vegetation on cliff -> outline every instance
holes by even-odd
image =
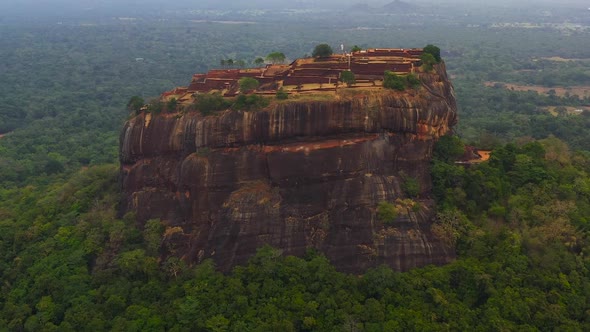
[[[398,75],[395,73],[387,70],[384,74],[383,87],[387,89],[397,90],[398,91],[403,91],[407,89],[405,88],[410,88],[414,89],[418,88],[421,84],[420,79],[416,75],[412,73],[404,75]],[[428,71],[433,69],[432,65]]]
[[[323,43],[324,44],[320,44],[316,45],[312,53],[313,58],[314,57],[327,57],[333,54],[333,50],[329,44]]]
[[[286,58],[285,54],[281,52],[271,52],[266,56],[266,60],[274,64],[283,64]],[[258,64],[262,64],[259,60],[258,63]]]
[[[436,63],[440,63],[442,60],[441,56],[441,52],[440,48],[434,45],[430,44],[423,48],[424,53],[428,54],[432,56],[436,62]]]

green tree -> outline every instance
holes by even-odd
[[[347,70],[341,72],[340,77],[341,81],[345,83],[350,87],[352,85],[356,82],[354,73],[351,71]]]
[[[205,115],[209,115],[216,111],[226,110],[231,104],[222,96],[218,93],[214,93],[212,94],[200,94],[196,96],[195,100],[191,106],[194,109],[198,110],[201,114]]]
[[[178,102],[176,98],[171,98],[166,104],[166,108],[167,112],[175,112],[177,108],[178,104]]]
[[[401,177],[403,181],[401,184],[402,190],[410,197],[416,197],[420,194],[421,190],[420,189],[420,185],[417,179],[416,178],[405,175]]]
[[[266,58],[266,60],[271,62],[273,64],[281,64],[285,62],[286,57],[283,53],[279,52],[273,52],[269,54],[268,54]]]
[[[229,320],[221,315],[215,315],[207,320],[205,324],[208,331],[217,332],[223,332],[228,331],[228,329],[230,322]]]
[[[406,82],[404,78],[390,71],[386,71],[384,74],[383,87],[386,88],[400,91],[404,91],[405,89],[405,84]]]
[[[126,108],[130,111],[136,112],[134,114],[138,114],[143,106],[145,105],[145,103],[144,99],[138,96],[132,96],[128,102]]]
[[[238,80],[238,82],[241,94],[242,93],[247,93],[252,91],[258,88],[259,84],[259,81],[251,77],[244,77]]]
[[[327,57],[333,54],[333,50],[332,49],[329,45],[324,43],[325,44],[319,44],[316,46],[315,47],[312,54],[313,57]]]
[[[164,227],[163,226],[159,219],[151,219],[145,222],[143,233],[143,238],[145,245],[146,249],[146,253],[151,256],[156,256],[160,247]]]
[[[117,265],[125,275],[136,278],[140,278],[145,275],[152,273],[156,268],[156,259],[152,257],[146,256],[144,249],[137,249],[135,250],[129,251],[121,253],[116,259]]]
[[[411,73],[407,75],[406,74],[406,79],[409,86],[415,89],[421,85],[421,83],[419,79],[415,74]]]
[[[358,52],[362,50],[362,48],[357,45],[354,45],[351,50],[351,52]]]
[[[433,56],[437,64],[441,62],[440,48],[431,44],[429,44],[423,48],[423,52],[426,54],[429,54]]]
[[[283,87],[282,87],[278,89],[276,93],[276,98],[280,100],[283,100],[288,99],[288,94],[284,89]]]
[[[459,238],[466,235],[468,230],[468,225],[469,223],[466,217],[457,209],[448,209],[438,213],[435,222],[432,227],[432,230],[435,235],[452,248],[456,245]]]
[[[428,72],[432,70],[434,65],[434,64],[438,63],[437,62],[435,58],[432,54],[428,53],[423,53],[421,56],[422,66],[424,69],[424,70]]]
[[[439,160],[446,162],[451,162],[455,160],[461,156],[465,153],[465,145],[461,139],[457,136],[453,135],[446,135],[439,138],[439,139],[435,144],[433,151],[433,157]]]
[[[560,116],[566,116],[568,113],[568,111],[566,107],[562,106],[557,106],[554,111]],[[551,92],[551,91],[552,90],[548,91]]]
[[[255,65],[261,67],[264,63],[265,60],[261,57],[259,57],[255,59],[254,62]]]
[[[233,105],[230,107],[235,110],[248,110],[250,111],[255,110],[259,110],[269,105],[269,100],[262,96],[255,94],[248,94],[250,95],[243,94],[239,94],[235,99]]]
[[[63,172],[65,169],[64,165],[57,159],[53,158],[49,158],[49,159],[46,163],[44,168],[45,172],[49,175]]]
[[[147,107],[147,110],[152,113],[155,114],[160,114],[162,111],[164,107],[164,106],[163,102],[159,99],[152,99],[149,103]]]

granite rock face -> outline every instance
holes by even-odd
[[[456,105],[452,87],[446,76],[444,64],[439,64],[434,72],[418,74],[423,84],[419,89],[402,92],[383,90],[327,101],[288,101],[254,112],[228,110],[206,118],[198,113],[157,115],[141,114],[128,121],[122,129],[120,151],[122,188],[124,193],[123,212],[135,211],[139,225],[152,218],[160,218],[166,227],[162,249],[162,256],[176,255],[193,264],[212,257],[220,269],[226,271],[235,265],[244,263],[265,243],[277,248],[289,255],[303,255],[308,248],[314,248],[324,253],[340,271],[360,273],[370,267],[386,264],[399,271],[431,264],[444,264],[454,259],[454,251],[446,247],[430,230],[435,215],[434,203],[430,197],[431,183],[429,167],[434,142],[456,123]],[[407,198],[401,186],[404,178],[414,177],[420,185],[420,193],[413,208],[399,199]],[[386,224],[377,218],[377,206],[382,200],[398,205],[399,215],[394,222]]]

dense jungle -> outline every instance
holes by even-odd
[[[590,331],[590,208],[590,51],[586,46],[590,33],[590,12],[576,6],[543,4],[523,12],[503,6],[484,8],[468,5],[425,4],[407,7],[400,1],[391,13],[355,5],[340,9],[286,8],[250,9],[148,9],[117,15],[109,11],[25,18],[6,15],[0,16],[0,308],[0,331],[523,331]],[[160,258],[163,227],[156,218],[139,227],[132,212],[120,217],[119,134],[124,122],[135,114],[127,105],[133,95],[148,101],[177,86],[186,85],[193,74],[222,66],[254,66],[256,59],[277,51],[285,54],[288,61],[311,54],[319,42],[339,46],[412,48],[432,44],[439,46],[455,90],[459,111],[459,124],[436,144],[431,169],[437,217],[432,229],[457,251],[457,260],[447,265],[425,267],[398,273],[383,265],[358,276],[338,272],[323,255],[311,250],[303,257],[283,256],[278,248],[264,247],[246,264],[222,275],[210,260],[191,267],[176,257]],[[467,146],[491,151],[490,160],[467,167],[456,163]]]

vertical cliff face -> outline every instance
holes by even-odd
[[[456,107],[452,87],[441,64],[431,73],[419,74],[423,85],[418,89],[402,92],[375,89],[346,98],[335,97],[332,101],[304,101],[280,103],[256,112],[226,111],[205,118],[198,113],[157,115],[141,114],[127,122],[121,134],[120,159],[125,211],[136,211],[139,224],[151,218],[160,218],[166,226],[162,255],[176,255],[193,264],[212,257],[222,271],[243,263],[261,246],[268,244],[283,250],[284,254],[301,255],[309,248],[315,248],[324,253],[339,270],[349,272],[361,272],[372,266],[386,264],[399,271],[430,264],[445,264],[455,255],[429,230],[434,217],[434,204],[429,195],[431,187],[429,167],[434,141],[456,123]],[[399,213],[394,222],[384,222],[377,217],[377,206],[382,200],[396,205]],[[406,178],[415,178],[420,185],[420,195],[410,202],[401,187]]]

